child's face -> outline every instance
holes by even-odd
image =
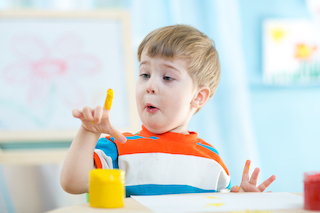
[[[187,127],[188,123],[195,111],[195,109],[191,107],[191,102],[196,94],[196,90],[193,81],[188,72],[188,61],[184,59],[179,59],[169,60],[159,57],[152,58],[147,55],[145,49],[141,56],[141,62],[139,70],[139,76],[136,87],[136,96],[137,106],[140,118],[145,127],[150,131],[158,134],[170,131],[188,134]]]

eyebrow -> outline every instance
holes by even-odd
[[[178,71],[180,73],[182,72],[178,69],[172,66],[167,64],[163,64],[163,66],[164,66],[171,69]],[[150,62],[148,61],[142,61],[139,66],[140,68],[140,66],[145,64],[146,65],[150,65]]]
[[[164,64],[164,66],[169,68],[172,69],[173,69],[179,72],[180,73],[182,72],[178,69],[170,65],[166,64]]]
[[[139,66],[139,67],[144,64],[150,65],[151,64],[147,61],[142,61]]]

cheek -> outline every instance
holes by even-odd
[[[142,94],[141,89],[142,91],[141,86],[138,86],[137,84],[135,93],[136,99],[136,103],[139,109],[140,102],[142,101]]]
[[[143,81],[142,83],[140,79],[139,78],[136,84],[136,96],[141,96],[141,92],[144,91],[144,86]]]
[[[167,88],[166,91],[167,101],[172,103],[173,104],[181,106],[181,104],[185,104],[188,102],[190,103],[189,99],[191,98],[189,97],[192,91],[190,90],[189,86],[184,85],[180,85],[172,88]]]
[[[182,110],[188,106],[190,102],[189,103],[185,96],[181,95],[176,95],[173,93],[172,92],[169,99],[167,99],[167,103],[169,104],[171,109],[178,114],[184,112],[184,110]]]

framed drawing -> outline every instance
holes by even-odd
[[[17,141],[71,141],[82,122],[72,117],[72,108],[81,109],[85,106],[95,107],[104,104],[108,88],[113,88],[114,96],[110,117],[112,124],[120,131],[129,131],[134,132],[140,129],[135,100],[134,86],[135,82],[133,59],[130,38],[129,18],[127,12],[123,11],[65,12],[43,11],[1,11],[0,16],[0,142]]]
[[[316,26],[315,23],[309,20],[283,20],[272,19],[264,21],[263,32],[263,75],[265,84],[280,85],[320,85],[320,32],[319,27]]]

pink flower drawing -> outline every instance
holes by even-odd
[[[83,43],[77,36],[71,35],[66,35],[62,36],[56,40],[51,47],[44,42],[40,37],[31,35],[24,35],[16,37],[12,40],[10,48],[14,56],[16,56],[16,60],[8,64],[1,73],[3,78],[11,85],[22,86],[26,91],[27,95],[26,99],[30,106],[43,106],[49,99],[53,92],[62,104],[69,107],[74,107],[81,106],[85,100],[84,92],[79,82],[84,79],[89,80],[91,76],[100,72],[101,68],[101,62],[99,58],[92,54],[83,53]]]

